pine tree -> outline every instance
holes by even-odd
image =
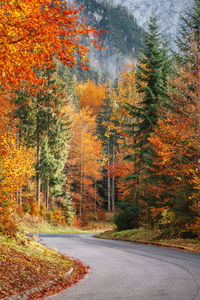
[[[17,101],[18,108],[16,114],[19,120],[19,124],[18,124],[20,136],[27,142],[28,146],[36,147],[37,157],[36,162],[37,200],[39,207],[40,205],[40,195],[41,189],[44,193],[44,197],[47,210],[48,209],[49,203],[49,199],[60,195],[64,196],[63,185],[66,179],[62,171],[64,167],[68,151],[67,149],[69,140],[70,123],[68,114],[65,109],[68,104],[73,102],[75,97],[75,88],[73,89],[74,83],[72,79],[71,74],[63,70],[59,73],[62,78],[57,75],[55,71],[47,70],[43,73],[43,76],[46,80],[44,85],[36,95],[32,96],[27,93],[20,92]]]
[[[168,71],[166,69],[166,65],[168,65],[167,57],[166,43],[162,44],[160,35],[158,32],[156,17],[152,16],[150,20],[149,29],[145,37],[145,47],[138,65],[136,75],[136,80],[138,93],[141,94],[142,98],[141,102],[136,105],[128,105],[127,108],[129,111],[132,121],[127,126],[126,131],[128,135],[133,137],[133,144],[128,146],[133,149],[133,154],[125,157],[125,159],[134,162],[134,172],[125,180],[132,180],[135,182],[134,193],[134,200],[138,206],[140,202],[146,211],[149,224],[151,221],[149,207],[155,205],[151,192],[147,190],[148,182],[156,181],[152,163],[155,154],[149,141],[150,134],[152,133],[157,125],[159,114],[166,96],[166,92]]]
[[[68,145],[70,137],[70,129],[71,123],[69,120],[69,116],[65,109],[70,102],[73,102],[74,96],[74,91],[70,84],[73,85],[70,74],[67,70],[60,74],[58,73],[62,78],[55,74],[54,73],[53,81],[55,85],[55,89],[51,95],[51,101],[49,109],[49,113],[47,122],[47,126],[46,141],[44,138],[43,143],[41,159],[40,166],[40,171],[42,176],[43,184],[43,188],[45,196],[46,207],[48,208],[49,198],[53,198],[59,196],[65,197],[64,184],[66,180],[65,176],[63,171],[68,153]]]
[[[200,2],[199,0],[195,0],[193,5],[188,12],[185,13],[185,16],[182,17],[182,24],[180,29],[178,38],[176,39],[176,43],[181,53],[182,54],[176,54],[176,58],[177,58],[179,62],[193,62],[194,58],[193,54],[193,50],[191,48],[193,43],[195,43],[198,53],[200,50]]]

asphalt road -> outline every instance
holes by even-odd
[[[91,234],[40,234],[40,237],[48,247],[56,248],[61,252],[79,259],[91,267],[90,274],[85,277],[80,283],[66,290],[61,293],[47,298],[47,299],[94,300],[200,300],[200,254],[191,253],[170,249],[132,243],[98,239],[93,238]]]

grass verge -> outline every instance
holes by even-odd
[[[122,231],[116,232],[118,231],[107,231],[96,235],[97,238],[101,238],[117,240],[126,241],[136,242],[155,245],[165,247],[176,248],[184,250],[193,252],[200,253],[200,242],[199,240],[189,239],[179,239],[181,238],[173,239],[162,239],[162,240],[158,238],[158,233],[155,231],[151,229],[145,228],[140,228],[138,229],[128,230]]]
[[[54,225],[50,223],[46,220],[40,217],[32,216],[30,214],[26,214],[21,218],[17,216],[17,219],[19,223],[20,228],[25,232],[28,233],[79,233],[86,232],[76,227],[64,226],[58,225]]]
[[[29,214],[25,214],[21,219],[18,215],[16,217],[19,223],[20,228],[25,232],[28,233],[77,233],[102,232],[108,230],[113,230],[115,226],[114,226],[113,222],[109,218],[103,221],[91,221],[80,229],[72,226],[68,226],[54,225],[50,223],[46,220],[40,217],[32,216]]]
[[[30,299],[40,299],[44,297],[58,292],[63,289],[68,287],[77,282],[88,272],[88,267],[81,263],[57,252],[56,249],[49,249],[22,234],[18,234],[17,238],[13,239],[0,235],[0,299],[24,293]],[[69,274],[70,269],[73,272]]]

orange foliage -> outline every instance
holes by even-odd
[[[89,49],[80,42],[80,36],[87,36],[96,47],[99,48],[95,38],[99,35],[95,29],[90,29],[79,17],[80,9],[76,9],[69,1],[61,0],[54,0],[53,5],[51,0],[36,0],[32,1],[28,0],[5,0],[1,1],[0,18],[0,29],[1,33],[0,40],[0,82],[8,87],[8,82],[15,86],[22,80],[27,80],[30,82],[38,82],[35,77],[35,71],[33,68],[37,67],[41,69],[44,67],[51,67],[54,63],[53,57],[58,58],[64,65],[72,66],[76,64],[75,53],[78,53],[82,59],[81,65],[85,66],[84,62],[87,61],[86,56]]]
[[[15,107],[13,103],[12,102],[13,95],[7,91],[4,91],[0,89],[0,132],[9,131],[10,128],[14,129],[15,123],[16,122],[12,119],[13,115],[13,111]]]
[[[187,66],[182,70],[181,75],[174,80],[173,87],[170,97],[173,105],[173,110],[170,112],[164,111],[166,118],[165,120],[159,120],[158,124],[159,126],[149,139],[152,144],[157,156],[154,160],[154,171],[158,177],[157,185],[149,185],[149,188],[159,200],[160,207],[167,207],[168,204],[174,205],[173,201],[178,193],[181,192],[182,198],[181,200],[185,207],[190,207],[190,209],[198,211],[198,200],[200,195],[199,148],[199,136],[200,126],[199,122],[200,106],[199,98],[200,88],[199,67]]]
[[[13,216],[14,210],[13,204],[10,198],[1,190],[0,191],[0,233],[2,233],[11,236],[15,236],[15,234],[17,231],[17,224]]]
[[[80,217],[84,211],[90,211],[96,209],[96,205],[100,203],[100,198],[97,193],[95,185],[96,181],[100,178],[100,173],[101,165],[100,161],[101,155],[101,142],[94,136],[95,126],[95,118],[89,109],[83,109],[75,116],[73,124],[72,133],[72,138],[70,144],[69,154],[67,163],[68,167],[68,173],[67,175],[73,201],[75,207]]]
[[[60,225],[66,225],[66,220],[62,210],[60,208],[56,207],[52,208],[54,209],[48,211],[49,221],[55,225],[59,224]]]
[[[112,113],[107,125],[107,131],[105,135],[107,136],[111,135],[114,130],[118,133],[118,142],[120,151],[116,153],[116,156],[114,168],[110,166],[111,171],[111,175],[118,178],[117,183],[118,194],[119,200],[124,200],[128,201],[132,199],[133,195],[133,189],[136,183],[132,180],[126,181],[124,179],[132,174],[134,170],[134,162],[124,160],[124,157],[128,155],[132,155],[133,149],[125,146],[132,145],[134,142],[132,137],[129,137],[126,131],[127,125],[129,128],[130,122],[133,121],[128,109],[129,105],[135,105],[140,102],[140,97],[138,94],[136,87],[136,77],[135,79],[136,70],[135,65],[129,64],[131,65],[126,65],[120,74],[120,76],[117,89],[112,89],[110,97],[112,98],[113,104],[112,103],[113,108]]]
[[[88,106],[89,106],[91,110],[95,113],[97,113],[100,109],[100,107],[103,103],[102,99],[105,97],[105,86],[98,84],[97,85],[92,81],[89,78],[88,81],[85,83],[81,83],[77,84],[76,88],[78,96],[79,96],[80,106],[82,108]]]

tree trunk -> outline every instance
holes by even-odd
[[[22,189],[21,187],[19,194],[19,203],[21,206],[22,202]]]
[[[49,193],[50,195],[49,190],[49,178],[47,179],[46,192],[46,200],[45,198],[46,209],[48,212],[49,206]]]
[[[95,179],[95,191],[94,204],[94,213],[95,215],[97,211],[96,206],[97,208],[97,192],[96,188],[97,190],[96,177]]]
[[[108,212],[112,211],[111,210],[111,188],[110,173],[110,163],[108,160],[108,176],[107,174],[108,178],[108,191],[107,189],[108,197]],[[108,145],[108,158],[110,154],[110,152],[109,143]]]
[[[83,165],[82,161],[83,155],[82,150],[83,152],[82,137],[82,133],[81,136],[81,151],[80,155],[81,153],[80,164],[80,189],[81,195],[80,204],[79,215],[81,219],[82,214],[82,210],[83,194]]]
[[[114,144],[113,146],[113,155],[112,160],[113,168],[112,183],[112,211],[115,211],[115,177],[114,173],[115,159],[114,148]]]
[[[37,162],[36,173],[37,171],[36,176],[37,187],[36,194],[36,198],[38,205],[39,209],[40,207],[40,184],[41,186],[40,177],[39,169],[40,163],[40,143],[39,134],[38,121],[38,117],[37,119]]]

